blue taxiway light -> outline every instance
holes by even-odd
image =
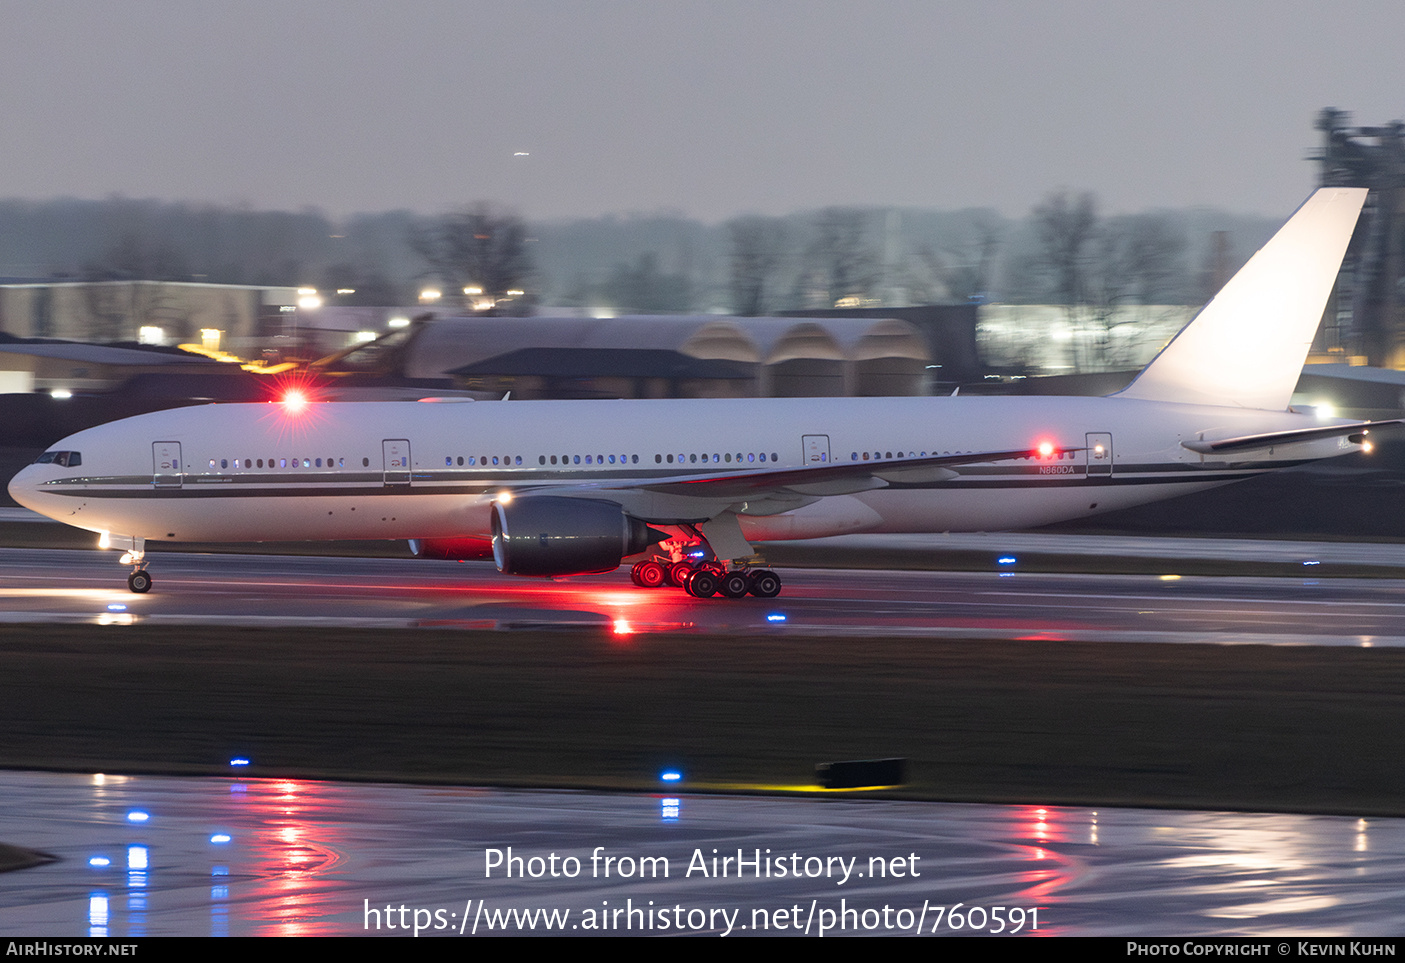
[[[229,760],[229,765],[233,767],[242,766],[248,766],[250,762],[249,758],[239,757],[234,757]]]
[[[148,812],[138,810],[134,810],[127,813],[126,819],[131,822],[146,822],[150,817]]]
[[[670,770],[662,772],[660,776],[662,781],[669,782],[675,782],[681,780],[681,772],[674,770]]]
[[[111,861],[108,857],[99,856],[95,856],[90,858],[88,862],[90,866],[97,867],[106,867],[110,865]]]
[[[997,563],[1001,565],[1014,565],[1017,561],[1016,557],[1012,556],[1002,556],[997,559]]]
[[[766,618],[768,622],[778,623],[786,621],[786,615],[782,613],[773,613],[767,615]]]
[[[210,837],[210,842],[216,844],[223,844],[231,841],[231,837],[227,834],[215,834]]]

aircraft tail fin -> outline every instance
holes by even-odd
[[[1363,188],[1323,188],[1314,193],[1273,237],[1119,394],[1121,398],[1207,404],[1274,410],[1287,408],[1368,191]]]

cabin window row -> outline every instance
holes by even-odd
[[[681,464],[706,463],[718,464],[723,463],[766,463],[769,459],[772,464],[779,461],[778,453],[752,453],[737,453],[679,454],[655,455],[655,463]]]
[[[874,460],[883,460],[897,458],[927,457],[929,453],[925,451],[869,452],[851,452],[851,461]],[[1072,451],[1059,451],[1046,456],[1039,456],[1043,459],[1052,460],[1074,459],[1076,453]],[[930,453],[932,457],[967,454],[967,452],[935,451]],[[1019,460],[1028,460],[1029,456],[1024,456]]]
[[[253,459],[249,458],[219,459],[209,459],[209,468],[229,469],[278,468],[345,468],[345,458],[320,457],[283,458]],[[363,467],[369,467],[370,463],[369,458],[362,458]]]

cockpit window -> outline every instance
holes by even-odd
[[[33,464],[55,464],[65,467],[77,467],[82,464],[81,453],[74,451],[51,451],[41,454]]]

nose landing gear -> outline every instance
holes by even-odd
[[[127,579],[128,589],[134,593],[143,594],[149,591],[152,585],[152,578],[146,570],[146,564],[144,549],[144,538],[104,535],[99,543],[100,547],[109,548],[123,547],[127,549],[119,560],[119,564],[132,566],[132,570]]]

